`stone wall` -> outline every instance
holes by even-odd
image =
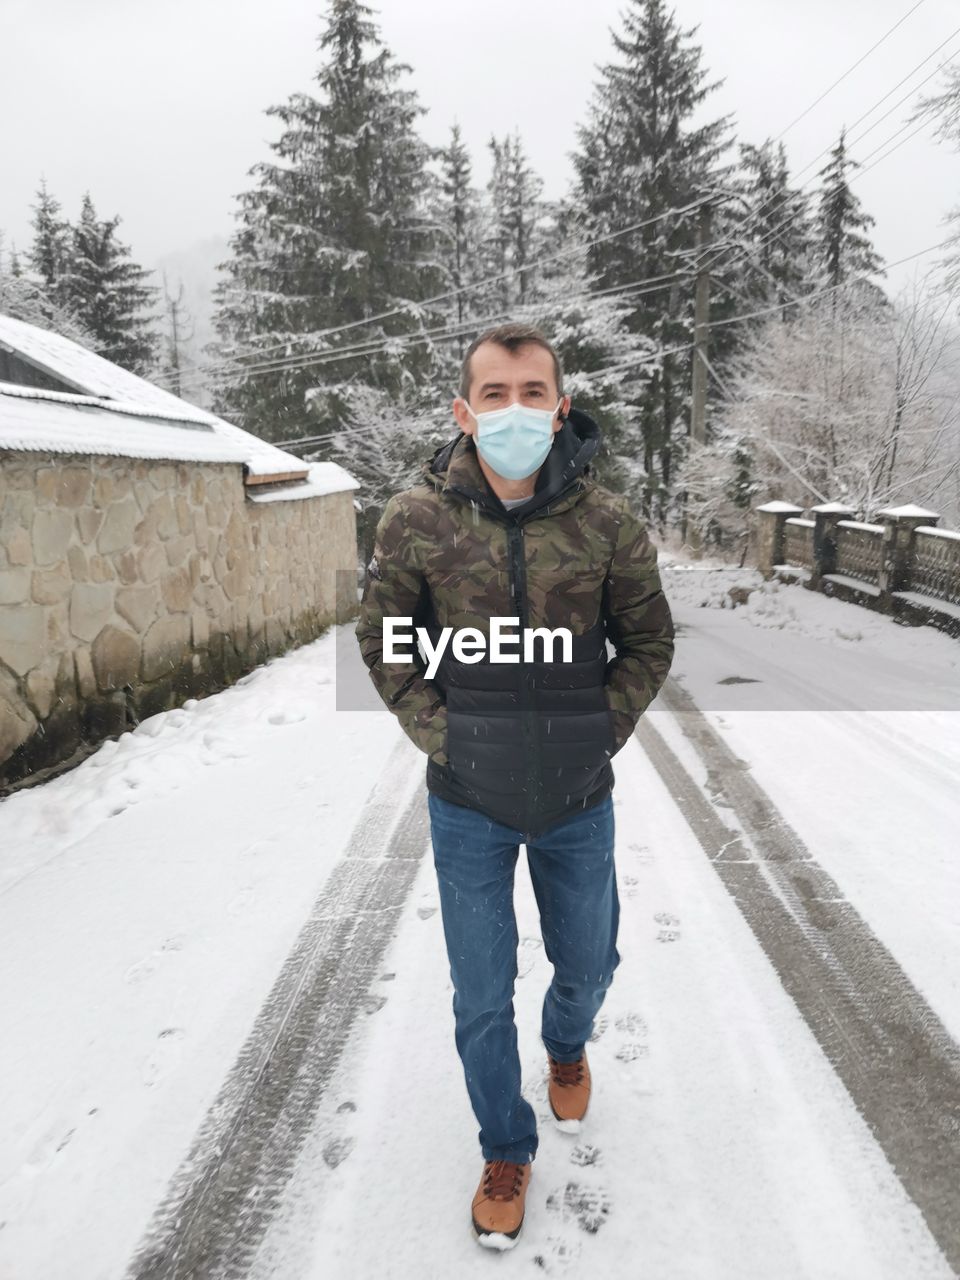
[[[168,463],[124,458],[0,451],[0,788],[82,755],[94,744],[186,699],[223,688],[260,662],[316,637],[330,623],[355,611],[356,600],[346,599],[357,562],[353,491],[259,503],[246,497],[241,468],[233,464]]]

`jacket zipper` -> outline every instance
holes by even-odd
[[[541,746],[537,732],[533,693],[533,675],[523,658],[523,631],[529,624],[529,605],[526,580],[526,565],[522,521],[547,514],[551,504],[567,494],[579,481],[579,476],[563,487],[544,508],[540,508],[518,521],[490,506],[477,494],[452,486],[453,491],[474,502],[479,497],[486,513],[506,526],[508,541],[508,560],[511,582],[511,593],[520,619],[521,637],[521,649],[519,657],[519,686],[522,732],[526,753],[526,776],[525,831],[531,830],[534,815],[540,801],[539,790],[541,763]]]
[[[515,522],[508,525],[509,557],[512,582],[512,592],[521,631],[521,651],[519,657],[518,677],[522,730],[526,763],[526,832],[532,828],[532,817],[538,807],[539,799],[538,788],[540,780],[540,745],[537,730],[533,691],[534,675],[523,658],[523,635],[529,623],[529,602],[527,593],[524,530],[522,523]]]

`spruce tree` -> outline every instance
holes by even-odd
[[[461,329],[470,316],[476,313],[476,299],[467,286],[480,274],[474,256],[480,212],[477,194],[472,186],[472,164],[458,123],[452,126],[449,145],[439,152],[441,171],[438,197],[434,214],[439,230],[438,253],[444,266],[448,288],[454,295],[443,309],[450,323]],[[460,336],[457,340],[457,347],[461,360],[470,339]]]
[[[157,342],[149,309],[154,305],[157,289],[144,283],[150,274],[131,259],[128,247],[118,240],[116,233],[121,218],[99,219],[89,193],[85,193],[79,221],[72,229],[69,263],[61,277],[65,305],[92,334],[96,352],[132,372],[143,375],[150,371],[155,361]]]
[[[740,195],[735,214],[740,231],[737,239],[746,255],[746,262],[732,268],[739,273],[742,298],[760,306],[786,304],[814,288],[813,237],[809,209],[810,195],[790,185],[785,147],[768,139],[760,146],[739,144],[741,174],[736,185]]]
[[[3,237],[0,232],[0,315],[6,315],[37,327],[58,333],[84,346],[93,347],[93,337],[74,315],[62,306],[38,277],[23,271],[19,255],[12,246],[8,255],[4,250]]]
[[[620,61],[602,66],[586,124],[578,129],[579,145],[574,158],[585,231],[594,239],[609,236],[590,250],[588,265],[600,288],[620,287],[655,277],[672,276],[674,287],[662,293],[636,294],[627,322],[634,333],[647,337],[662,352],[658,368],[648,383],[640,409],[640,463],[648,478],[643,507],[662,520],[670,497],[672,450],[683,442],[689,427],[690,350],[668,355],[669,349],[691,343],[693,310],[692,272],[698,215],[695,209],[681,216],[671,211],[691,204],[722,184],[729,170],[719,160],[730,143],[726,138],[729,116],[695,126],[692,118],[708,94],[724,82],[704,84],[700,47],[690,42],[698,27],[681,30],[663,0],[631,0],[622,15],[623,31],[612,36]],[[624,235],[625,229],[643,221],[649,224]]]
[[[329,432],[349,422],[355,389],[366,386],[399,398],[429,375],[437,357],[429,340],[405,342],[441,319],[438,308],[420,304],[442,292],[444,278],[436,247],[437,232],[424,215],[431,181],[427,166],[434,154],[415,132],[417,117],[424,112],[414,92],[399,83],[412,68],[396,60],[382,43],[368,7],[357,0],[332,0],[320,47],[324,60],[316,74],[320,96],[298,93],[267,111],[284,126],[280,139],[270,144],[277,158],[253,166],[258,185],[243,195],[225,279],[218,289],[216,326],[225,367],[217,394],[221,411],[267,439],[281,440]]]
[[[32,206],[34,216],[32,222],[34,238],[29,254],[30,265],[49,296],[53,299],[60,291],[62,277],[68,268],[71,246],[71,229],[67,220],[62,217],[60,204],[48,191],[45,179],[42,179],[37,194],[37,203]]]
[[[875,250],[868,234],[868,229],[875,224],[875,219],[864,211],[858,198],[849,186],[849,175],[861,166],[846,153],[845,130],[841,130],[840,138],[821,174],[822,185],[817,225],[818,254],[825,285],[836,288],[856,276],[883,274],[882,259]]]
[[[488,187],[487,225],[483,241],[485,276],[500,276],[485,292],[485,300],[490,309],[506,311],[533,302],[538,295],[536,271],[532,265],[543,251],[542,223],[544,211],[541,201],[543,182],[529,164],[518,130],[500,140],[493,135],[488,143],[492,160],[492,172]]]
[[[597,282],[588,269],[588,250],[583,248],[578,219],[569,202],[560,201],[546,205],[546,232],[551,248],[539,272],[544,297],[526,310],[523,319],[538,326],[556,345],[564,372],[564,393],[571,394],[574,405],[597,418],[602,430],[602,445],[591,465],[600,481],[639,503],[648,480],[637,445],[635,420],[656,360],[652,341],[629,328],[630,302],[611,293],[596,292]]]

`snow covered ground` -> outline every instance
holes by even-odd
[[[937,1139],[918,1118],[911,1164],[878,1132],[845,1059],[824,1053],[823,1034],[749,915],[749,894],[734,895],[689,808],[697,795],[713,816],[759,840],[737,787],[761,788],[777,814],[774,835],[800,842],[838,891],[823,903],[848,905],[890,953],[902,980],[955,1040],[960,1039],[960,644],[756,574],[665,570],[664,581],[678,625],[677,657],[668,687],[614,763],[622,962],[589,1048],[596,1091],[581,1135],[560,1134],[549,1121],[538,1011],[549,977],[523,852],[518,867],[519,974],[515,999],[526,1090],[540,1117],[541,1140],[519,1246],[497,1260],[471,1240],[468,1208],[482,1164],[456,1049],[436,885],[421,813],[423,760],[385,711],[337,710],[337,649],[352,651],[346,629],[269,663],[223,693],[148,720],[65,775],[0,801],[0,1276],[14,1280],[98,1280],[122,1276],[231,1275],[297,1280],[486,1274],[490,1266],[563,1275],[712,1280],[946,1280],[956,1272],[940,1247],[953,1205],[923,1196],[923,1156]],[[144,1254],[142,1242],[161,1238],[179,1204],[217,1256],[191,1273],[187,1253]],[[740,762],[722,777],[706,763],[690,700]],[[245,1186],[210,1158],[233,1134]],[[739,608],[718,607],[734,582],[757,588]],[[309,1004],[327,970],[340,976],[316,1008]],[[684,803],[668,767],[691,779]],[[854,1026],[838,1029],[855,1050]]]

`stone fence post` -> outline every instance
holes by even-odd
[[[876,515],[884,524],[879,575],[880,598],[881,606],[886,613],[893,610],[892,596],[894,592],[904,589],[907,583],[909,564],[913,549],[915,529],[921,525],[935,525],[941,518],[940,514],[913,504],[879,510]]]
[[[763,573],[766,578],[773,574],[773,565],[783,562],[784,532],[784,524],[788,517],[802,515],[804,508],[778,500],[774,500],[755,507],[758,517],[757,542],[757,566]]]
[[[811,577],[807,584],[811,589],[820,590],[822,576],[836,572],[837,547],[837,522],[842,519],[854,518],[857,514],[856,509],[838,502],[828,502],[810,508],[814,518],[813,547],[814,566]]]

